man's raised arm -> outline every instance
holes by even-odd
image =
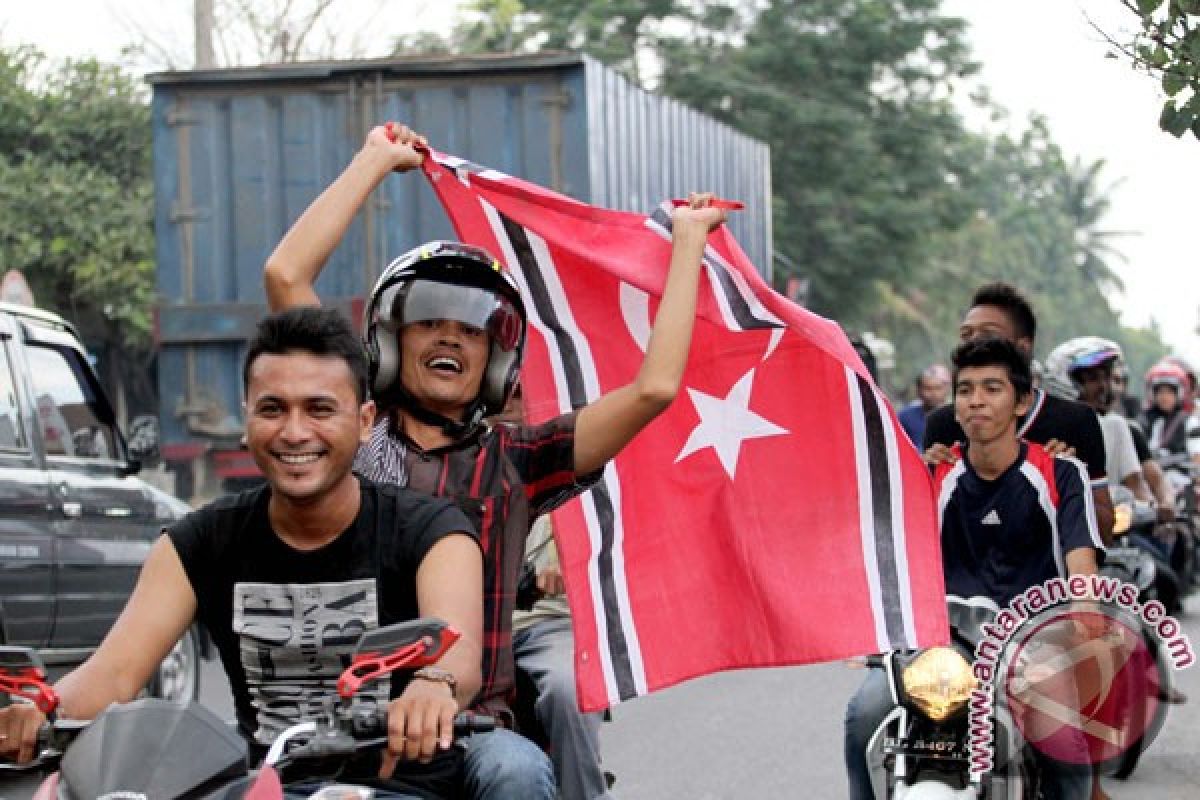
[[[313,286],[321,270],[344,236],[355,216],[373,190],[393,171],[404,172],[420,166],[424,157],[413,145],[425,145],[425,139],[403,126],[389,123],[389,126],[377,126],[369,132],[362,148],[343,172],[306,210],[288,231],[267,260],[264,272],[264,282],[270,310],[274,312],[297,306],[320,304]]]
[[[595,471],[609,461],[644,427],[671,404],[680,388],[687,363],[694,323],[700,270],[708,233],[724,221],[726,212],[711,205],[712,195],[692,194],[688,206],[677,208],[673,216],[672,254],[669,271],[644,360],[634,381],[608,393],[580,411],[576,422],[575,445],[575,473],[582,475]]]

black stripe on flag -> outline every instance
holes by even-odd
[[[756,317],[731,276],[724,266],[706,259],[705,263],[709,265],[716,276],[729,307],[741,330],[772,329],[782,327],[777,323]],[[673,229],[673,220],[664,208],[659,207],[649,216],[653,221],[664,228],[670,233]]]
[[[597,514],[601,535],[601,545],[598,557],[598,575],[607,631],[607,642],[620,701],[636,698],[637,692],[620,614],[613,569],[614,511],[606,479],[602,477],[590,490]],[[563,365],[565,379],[572,407],[578,409],[587,403],[586,391],[578,354],[574,341],[558,319],[538,261],[531,247],[524,228],[502,213],[497,211],[531,293],[534,307],[543,324],[551,331]]]
[[[867,380],[856,373],[864,419],[866,450],[871,486],[875,552],[886,631],[889,642],[893,648],[905,647],[905,630],[899,593],[899,571],[895,556],[895,532],[893,528],[890,467],[887,451],[884,425],[873,388]]]

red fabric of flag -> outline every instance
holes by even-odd
[[[684,391],[609,465],[597,487],[555,513],[556,532],[576,637],[576,669],[581,708],[592,711],[690,678],[726,669],[807,664],[897,648],[926,647],[948,639],[934,498],[928,473],[840,327],[793,304],[767,287],[725,227],[710,234]],[[487,248],[505,264],[521,287],[530,314],[530,339],[523,379],[526,406],[535,421],[581,406],[634,379],[643,357],[670,259],[670,204],[648,216],[598,209],[454,157],[433,152],[423,168],[462,240]]]

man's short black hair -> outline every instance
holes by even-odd
[[[953,370],[953,382],[956,387],[960,371],[965,368],[995,366],[1004,367],[1019,399],[1028,395],[1032,389],[1032,369],[1029,361],[1015,344],[1005,339],[993,337],[987,337],[962,343],[955,350],[952,356]]]
[[[979,287],[972,298],[971,307],[984,306],[993,306],[1001,309],[1009,316],[1018,337],[1025,337],[1033,341],[1036,336],[1036,318],[1029,302],[1020,291],[1010,284],[1002,282],[994,282]]]
[[[293,352],[303,352],[318,356],[330,356],[341,358],[348,366],[353,377],[357,401],[361,403],[367,398],[367,361],[363,343],[347,319],[339,311],[313,306],[304,306],[290,309],[267,316],[258,323],[255,336],[250,342],[245,358],[243,372],[243,389],[247,391],[251,366],[258,357],[265,354],[282,355]]]

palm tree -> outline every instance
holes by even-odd
[[[1105,229],[1101,226],[1111,207],[1111,192],[1124,181],[1117,181],[1106,187],[1100,186],[1100,174],[1106,165],[1103,158],[1087,164],[1077,157],[1058,179],[1061,207],[1075,227],[1075,261],[1087,279],[1103,291],[1111,289],[1124,290],[1123,282],[1110,265],[1114,259],[1124,262],[1126,258],[1115,242],[1120,237],[1133,235],[1133,232]]]

